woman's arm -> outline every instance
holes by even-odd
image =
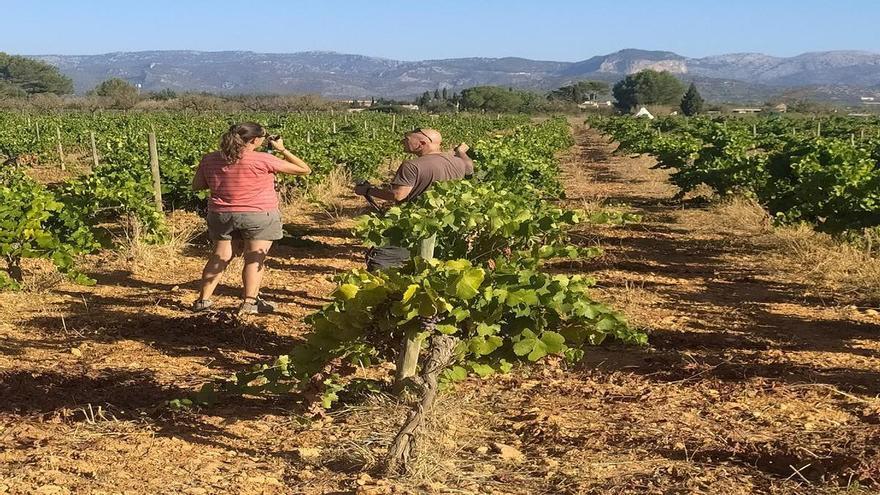
[[[196,191],[210,189],[206,181],[203,173],[201,163],[197,169],[192,181],[192,189]]]
[[[277,151],[281,152],[285,162],[284,164],[279,166],[277,171],[283,173],[295,175],[308,175],[311,173],[311,169],[308,164],[285,148],[282,139],[278,139],[270,142],[271,146]]]

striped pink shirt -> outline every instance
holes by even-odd
[[[278,199],[274,185],[274,175],[285,162],[269,153],[250,151],[244,151],[240,160],[233,164],[226,163],[219,151],[205,155],[202,159],[196,172],[203,178],[210,190],[210,197],[207,210],[217,212],[256,212],[278,210]]]

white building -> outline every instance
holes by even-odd
[[[634,115],[635,118],[646,117],[650,120],[654,120],[654,116],[645,108],[647,107],[642,106],[638,112]]]

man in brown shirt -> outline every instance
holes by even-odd
[[[418,129],[405,133],[402,141],[404,150],[417,156],[402,163],[395,175],[389,188],[381,188],[364,185],[355,187],[355,193],[364,196],[380,198],[384,200],[399,203],[413,200],[425,192],[435,182],[450,180],[459,180],[474,173],[473,162],[467,155],[468,145],[464,143],[459,144],[450,155],[441,151],[442,135],[434,129]],[[367,270],[373,271],[400,266],[408,260],[410,255],[408,249],[396,246],[384,246],[370,249],[367,255]]]
[[[473,174],[473,161],[467,156],[468,144],[460,143],[451,154],[441,151],[442,135],[434,129],[416,129],[405,134],[402,140],[405,152],[415,154],[416,158],[404,161],[398,169],[389,188],[381,188],[366,186],[357,186],[354,192],[360,195],[370,196],[393,202],[403,202],[413,200],[422,194],[435,182],[460,179]]]

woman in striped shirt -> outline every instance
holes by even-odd
[[[269,140],[272,148],[283,155],[283,160],[271,154],[256,151],[268,136],[265,129],[257,123],[242,123],[231,126],[221,139],[220,150],[203,156],[192,183],[194,190],[210,190],[207,220],[209,236],[215,244],[214,251],[204,268],[199,299],[193,303],[193,311],[206,310],[212,306],[211,297],[235,251],[240,250],[244,257],[242,302],[239,313],[267,313],[275,310],[271,304],[259,298],[259,290],[263,275],[265,259],[273,241],[281,239],[283,234],[274,177],[276,173],[307,175],[312,171],[304,161],[286,149],[282,139]],[[233,250],[233,240],[237,244]]]

